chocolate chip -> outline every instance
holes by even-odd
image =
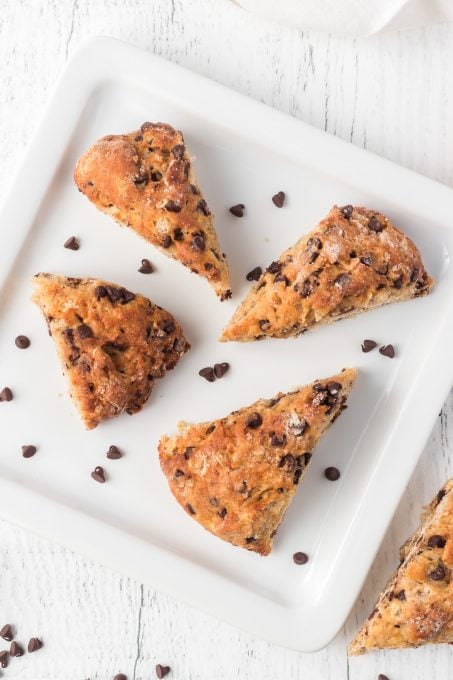
[[[444,579],[446,575],[446,571],[444,566],[440,563],[439,563],[437,567],[432,571],[428,573],[428,576],[431,580],[436,581],[440,581]]]
[[[215,377],[219,379],[223,377],[230,367],[228,363],[224,362],[222,363],[218,363],[214,364],[214,373]]]
[[[98,300],[107,296],[107,291],[106,287],[101,285],[102,286],[97,286],[95,290],[95,295]]]
[[[279,273],[281,271],[282,267],[282,263],[278,261],[274,261],[267,267],[266,272],[273,274]]]
[[[141,135],[137,135],[136,137],[135,135],[134,141],[138,142],[143,141],[143,136]]]
[[[0,402],[4,402],[2,401],[8,402],[12,401],[13,397],[13,393],[9,387],[4,387],[0,392]]]
[[[92,330],[89,326],[85,324],[81,324],[77,329],[78,334],[80,339],[93,338],[94,335]]]
[[[270,321],[267,319],[262,319],[260,320],[259,321],[259,326],[262,332],[265,332],[270,329],[271,325]]]
[[[195,511],[192,506],[188,503],[187,502],[186,506],[185,506],[188,512],[193,515],[196,514]]]
[[[140,171],[139,174],[134,176],[133,179],[134,184],[139,185],[145,185],[148,183],[149,179],[148,173],[145,171]]]
[[[184,455],[185,460],[188,460],[193,452],[194,448],[195,447],[188,446],[190,447],[186,447],[186,448],[183,455]]]
[[[214,370],[212,367],[205,367],[199,371],[199,375],[204,378],[209,382],[213,382],[215,381],[215,377]]]
[[[28,647],[28,653],[32,653],[42,648],[43,645],[40,639],[35,637],[33,637],[29,640]]]
[[[285,193],[282,191],[280,191],[273,196],[272,197],[272,201],[276,207],[281,208],[282,208],[285,200]]]
[[[153,272],[154,271],[153,267],[151,263],[148,259],[145,258],[141,260],[141,265],[138,270],[140,273],[145,274],[149,274]]]
[[[106,455],[108,459],[115,460],[119,459],[123,456],[122,455],[121,451],[115,445],[111,445],[108,450]]]
[[[447,492],[446,491],[445,489],[442,489],[438,492],[437,497],[437,504],[439,504],[445,496]]]
[[[395,598],[401,601],[407,600],[406,599],[405,590],[403,589],[394,595]]]
[[[64,248],[69,249],[74,251],[78,250],[80,246],[79,242],[77,238],[73,236],[72,236],[66,240],[64,244]]]
[[[371,216],[368,222],[368,228],[373,231],[379,233],[377,232],[381,232],[384,228],[384,225],[380,223],[378,219],[374,216]]]
[[[225,508],[223,508],[218,514],[221,519],[224,519],[227,514],[227,509]]]
[[[362,347],[362,352],[367,353],[371,351],[377,346],[376,342],[370,339],[366,339],[362,342],[361,349]]]
[[[159,680],[163,678],[170,672],[171,668],[168,666],[162,666],[161,664],[157,664],[155,668],[156,675]]]
[[[199,189],[194,184],[190,184],[189,186],[192,193],[192,194],[197,195],[201,194],[200,193]]]
[[[386,675],[382,674],[379,674],[377,680],[389,680],[389,679]]]
[[[246,279],[249,281],[258,281],[262,274],[262,271],[261,267],[257,266],[246,275]]]
[[[170,236],[169,235],[165,235],[162,241],[162,247],[166,249],[168,249],[172,243],[172,240]]]
[[[9,642],[13,640],[14,636],[13,632],[12,627],[10,624],[6,624],[1,628],[0,633],[0,637]]]
[[[182,209],[181,205],[172,200],[168,200],[165,206],[165,210],[172,212],[179,213]]]
[[[214,431],[215,429],[215,425],[211,425],[207,428],[206,433],[206,435],[208,435]]]
[[[302,298],[306,298],[310,296],[314,291],[314,289],[313,285],[308,278],[304,282],[296,284],[294,287],[294,290],[301,295]]]
[[[353,206],[348,204],[340,209],[343,216],[345,218],[349,220],[352,215],[353,211]]]
[[[309,559],[307,554],[306,554],[302,552],[297,552],[293,554],[293,560],[295,564],[299,565],[303,565],[307,563]]]
[[[23,445],[21,448],[22,452],[22,456],[25,458],[29,458],[33,457],[36,453],[37,452],[37,448],[33,445]]]
[[[20,335],[15,338],[15,345],[20,349],[26,349],[31,345],[30,341],[28,337],[23,335]]]
[[[271,439],[271,446],[276,447],[280,447],[285,445],[287,441],[287,438],[285,434],[283,434],[279,436],[275,434],[272,434]]]
[[[442,548],[444,547],[446,543],[446,539],[443,537],[439,535],[434,535],[429,538],[428,542],[428,546],[432,548]]]
[[[346,273],[340,273],[342,274],[338,275],[334,281],[334,285],[335,285],[340,288],[342,288],[346,287],[349,283],[351,279],[350,275]]]
[[[0,650],[0,664],[1,668],[6,668],[8,665],[8,653],[6,650],[2,650],[1,652]]]
[[[246,537],[246,540],[245,538],[247,544],[250,544],[256,541],[256,538],[252,536],[248,537]]]
[[[245,208],[245,204],[238,204],[229,208],[230,213],[237,217],[243,217]]]
[[[361,257],[360,260],[361,263],[366,266],[371,266],[372,262],[372,258],[369,256],[364,256],[366,257]]]
[[[24,650],[20,644],[15,641],[14,640],[11,644],[10,649],[10,656],[13,657],[20,657],[24,654]]]
[[[185,473],[181,470],[180,469],[176,469],[174,474],[175,478],[181,477],[184,476]]]
[[[261,426],[262,422],[262,418],[260,414],[258,413],[253,413],[247,418],[246,423],[246,427],[253,429],[256,429]]]
[[[205,241],[205,236],[203,232],[195,232],[192,237],[191,244],[192,250],[199,253],[204,252],[205,248],[206,248]]]
[[[105,473],[102,467],[101,466],[97,466],[91,474],[91,477],[96,481],[100,483],[104,483],[106,481],[105,477]]]
[[[205,199],[201,199],[198,203],[197,206],[197,210],[201,213],[206,216],[209,216],[211,213],[210,209],[209,209]]]
[[[120,673],[116,675],[115,675],[113,679],[114,680],[127,680],[127,676],[121,673]]]
[[[319,256],[319,253],[317,252],[312,252],[309,257],[308,263],[311,264],[315,262]]]
[[[394,287],[399,290],[400,289],[402,288],[403,284],[403,277],[402,275],[395,280],[393,282]]]
[[[158,171],[153,171],[150,173],[150,177],[153,182],[159,182],[162,178],[162,173]]]
[[[178,144],[171,149],[171,152],[173,156],[176,160],[182,160],[184,156],[185,152],[185,146],[182,144]]]
[[[340,477],[340,471],[335,467],[327,467],[324,472],[325,477],[330,481],[337,481]]]
[[[285,287],[289,285],[289,280],[286,276],[281,273],[278,273],[274,278],[274,283],[276,283],[281,282],[285,284]]]
[[[393,345],[389,344],[390,345],[385,345],[379,348],[379,353],[389,358],[394,358],[395,354],[395,353]]]

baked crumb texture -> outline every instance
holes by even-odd
[[[453,643],[453,586],[452,579],[453,557],[453,479],[448,481],[425,511],[420,528],[415,534],[401,549],[401,564],[380,596],[375,608],[349,647],[349,655],[356,655],[375,649],[413,647],[430,643]]]
[[[87,429],[92,429],[100,423],[125,411],[130,414],[140,411],[148,398],[156,380],[175,367],[181,357],[190,347],[181,328],[172,315],[141,295],[134,294],[118,285],[95,279],[68,278],[60,275],[39,274],[33,278],[35,291],[33,299],[40,308],[48,324],[49,334],[53,337],[64,372],[69,382],[71,393]]]
[[[262,399],[219,420],[194,425],[179,423],[179,436],[161,438],[159,445],[160,464],[175,498],[189,515],[216,536],[237,546],[265,555],[270,554],[274,536],[305,472],[315,447],[327,428],[341,413],[356,376],[356,369],[345,369],[340,374],[311,384],[288,394],[278,394],[273,400]]]
[[[152,123],[146,122],[137,131],[122,135],[109,135],[98,140],[77,163],[74,176],[77,187],[101,210],[115,219],[119,224],[130,227],[145,239],[162,250],[167,255],[179,261],[192,271],[207,279],[222,300],[231,297],[229,275],[226,260],[219,245],[214,225],[214,218],[197,184],[191,161],[186,149],[182,133],[163,123]]]
[[[310,233],[302,238],[272,263],[253,286],[221,335],[222,341],[249,341],[269,337],[284,338],[300,334],[313,327],[333,322],[388,303],[406,300],[428,294],[434,282],[424,268],[419,251],[411,240],[399,230],[382,214],[362,207],[334,206],[324,220]]]

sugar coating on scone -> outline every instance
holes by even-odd
[[[271,553],[274,536],[305,472],[315,447],[327,428],[346,407],[345,403],[356,376],[356,369],[346,369],[339,374],[303,387],[291,393],[279,394],[274,399],[262,399],[219,420],[197,424],[179,423],[179,435],[173,437],[163,436],[159,444],[160,463],[174,497],[190,516],[218,537],[233,544],[264,555]]]
[[[144,123],[139,130],[127,134],[106,136],[97,141],[77,163],[74,178],[78,188],[101,210],[111,216],[122,225],[129,226],[141,236],[159,248],[167,255],[179,261],[192,271],[207,279],[222,300],[232,296],[226,259],[219,245],[214,223],[214,218],[197,184],[191,160],[187,152],[182,133],[164,123]]]
[[[401,564],[380,596],[375,608],[349,647],[349,654],[356,655],[371,650],[389,648],[414,647],[430,643],[453,643],[453,583],[452,579],[453,559],[453,479],[448,481],[425,511],[420,528],[414,535],[401,549]]]
[[[130,414],[140,411],[148,398],[156,380],[175,367],[181,357],[190,347],[181,328],[172,315],[141,295],[133,293],[118,285],[96,279],[81,279],[41,273],[34,277],[34,300],[41,310],[48,324],[49,333],[53,339],[74,400],[87,429],[92,429],[100,423],[125,411]]]
[[[334,206],[329,213],[312,232],[303,237],[270,265],[251,289],[223,332],[220,339],[224,341],[247,341],[268,337],[283,338],[300,334],[313,327],[326,324],[388,303],[406,300],[428,294],[434,282],[425,271],[418,248],[382,214],[362,207]]]

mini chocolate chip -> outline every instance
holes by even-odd
[[[386,675],[382,674],[379,674],[377,680],[389,680],[389,679]]]
[[[138,270],[140,273],[145,274],[149,274],[153,272],[154,271],[153,267],[151,263],[148,259],[145,258],[141,260],[141,265]]]
[[[437,567],[432,571],[428,573],[428,577],[432,580],[436,581],[440,581],[444,579],[446,575],[445,567],[440,563],[439,563]]]
[[[413,283],[418,279],[419,271],[417,268],[414,268],[411,273],[410,278],[410,282]]]
[[[229,208],[230,213],[237,217],[243,217],[245,208],[245,204],[237,204]]]
[[[192,506],[188,503],[185,506],[188,512],[193,515],[196,514],[195,511]]]
[[[175,241],[183,241],[184,239],[184,235],[183,230],[179,227],[178,227],[174,230],[173,237]]]
[[[214,370],[215,377],[219,379],[223,377],[230,367],[228,363],[224,362],[222,363],[216,363],[213,368]]]
[[[349,283],[351,279],[350,275],[346,273],[340,273],[342,274],[338,275],[334,281],[334,285],[335,285],[340,288],[342,288],[346,287]]]
[[[314,291],[314,289],[313,284],[308,280],[310,279],[306,279],[304,282],[296,284],[294,287],[294,290],[301,295],[302,298],[306,298],[310,296]]]
[[[377,232],[381,232],[384,228],[384,225],[380,223],[378,219],[374,216],[371,216],[368,222],[368,228],[373,231],[379,233]]]
[[[149,182],[149,177],[146,171],[141,173],[141,170],[139,174],[134,176],[133,179],[134,184],[139,185],[145,185]]]
[[[262,418],[260,414],[258,413],[253,413],[247,418],[246,423],[246,427],[253,429],[256,429],[261,426],[262,422]]]
[[[157,171],[153,171],[150,173],[150,177],[153,182],[159,182],[162,178],[163,176],[161,172]]]
[[[8,665],[8,653],[6,650],[2,650],[1,652],[0,650],[0,664],[1,668],[6,668]]]
[[[298,485],[300,478],[302,474],[302,469],[300,468],[296,468],[294,474],[293,479],[293,483],[294,485]]]
[[[28,647],[28,653],[32,653],[42,648],[43,645],[41,640],[39,638],[33,637],[29,640]]]
[[[327,467],[324,472],[325,477],[330,481],[337,481],[340,477],[340,471],[335,467]]]
[[[180,212],[182,208],[181,205],[172,200],[169,200],[164,207],[168,211],[178,213]]]
[[[284,275],[282,273],[278,273],[274,278],[274,283],[283,282],[285,285],[286,288],[289,284],[290,283],[288,278]]]
[[[101,466],[97,466],[91,474],[91,477],[96,481],[100,483],[104,483],[106,481],[105,477],[105,473],[102,467]]]
[[[24,654],[24,650],[20,644],[15,641],[14,640],[11,644],[10,649],[10,656],[13,657],[20,657]]]
[[[272,201],[276,207],[281,208],[282,208],[285,200],[285,193],[286,192],[280,191],[273,196],[272,197]]]
[[[191,242],[191,246],[194,251],[199,253],[204,252],[204,251],[206,247],[204,234],[201,232],[196,232],[195,234],[194,232]]]
[[[310,252],[314,252],[314,251],[322,249],[322,242],[320,238],[318,237],[312,237],[308,239],[307,244],[307,250]]]
[[[214,370],[212,367],[206,367],[198,371],[199,375],[204,378],[209,382],[213,382],[215,381],[215,377]]]
[[[170,671],[172,669],[168,666],[164,666],[160,664],[157,664],[155,668],[156,675],[159,680],[163,679]]]
[[[208,216],[212,213],[211,212],[207,204],[205,199],[201,199],[198,203],[197,206],[197,210],[203,214],[203,215]]]
[[[170,236],[169,235],[165,235],[162,241],[162,247],[166,249],[168,249],[172,243],[172,240]]]
[[[371,351],[377,346],[377,342],[374,341],[370,339],[366,339],[362,342],[361,349],[362,347],[362,352],[367,353]]]
[[[115,460],[122,458],[122,454],[118,447],[114,445],[111,445],[108,450],[106,455],[108,459]]]
[[[271,325],[270,321],[267,319],[262,319],[260,320],[259,321],[259,326],[262,332],[265,332],[270,329]]]
[[[287,441],[287,438],[285,434],[283,434],[279,436],[274,433],[271,437],[271,446],[276,447],[280,447],[285,445]]]
[[[188,460],[193,452],[194,448],[195,447],[188,446],[190,447],[186,447],[186,448],[183,455],[186,461],[187,460]]]
[[[93,337],[94,335],[92,330],[89,326],[85,324],[81,324],[77,329],[78,334],[80,339],[94,338]]]
[[[36,454],[37,450],[37,448],[33,445],[23,445],[21,448],[22,452],[22,456],[25,458],[30,458]]]
[[[446,539],[443,537],[439,535],[434,535],[429,538],[428,542],[428,546],[432,548],[442,548],[444,547],[446,543]]]
[[[284,489],[283,487],[279,487],[278,489],[277,487],[277,492],[281,494],[282,493],[284,493]]]
[[[402,275],[395,280],[393,282],[394,287],[399,290],[400,289],[402,288],[403,284],[403,277]]]
[[[351,259],[355,259],[357,256],[357,254],[355,250],[352,250],[349,254],[349,256]]]
[[[8,402],[12,401],[13,397],[13,393],[9,387],[4,387],[0,392],[0,402],[4,402],[2,401]]]
[[[278,261],[274,261],[267,267],[266,272],[273,274],[279,273],[281,271],[282,267],[282,263]]]
[[[395,594],[394,597],[399,600],[402,601],[406,600],[405,590],[403,588],[402,590]]]
[[[171,152],[173,156],[176,160],[182,160],[184,156],[185,152],[185,147],[183,144],[179,144],[174,146],[171,150]]]
[[[223,508],[218,514],[221,519],[224,519],[227,514],[227,509],[225,508]]]
[[[78,250],[80,246],[79,242],[77,238],[73,236],[72,236],[66,240],[64,244],[64,248],[69,249],[74,251]]]
[[[95,295],[98,300],[107,296],[107,291],[106,287],[101,285],[102,286],[97,286],[95,290]]]
[[[194,184],[190,184],[189,186],[192,193],[192,194],[197,195],[201,194],[200,193],[199,189]]]
[[[349,204],[347,205],[346,205],[340,209],[343,216],[345,218],[349,220],[352,215],[353,211],[353,206]]]
[[[176,478],[181,477],[185,475],[184,471],[180,470],[181,469],[176,469],[175,471],[175,475],[174,475]]]
[[[310,264],[314,263],[317,259],[319,257],[319,253],[317,252],[312,252],[309,257],[308,262]]]
[[[20,335],[15,338],[15,345],[20,349],[26,349],[31,345],[30,341],[28,337],[24,335]]]
[[[372,258],[369,256],[364,256],[366,257],[361,257],[360,260],[361,263],[366,266],[371,266],[372,262]]]
[[[395,354],[395,353],[393,345],[389,344],[390,345],[385,345],[379,348],[379,353],[389,358],[394,358]]]
[[[5,640],[9,642],[13,640],[14,636],[13,632],[12,627],[10,624],[6,624],[1,628],[0,632],[0,636]]]
[[[211,425],[207,428],[206,433],[206,435],[208,435],[214,431],[215,429],[215,425]]]
[[[245,538],[247,544],[250,544],[256,541],[256,538],[252,536],[248,537],[246,537],[246,540]]]
[[[257,266],[246,275],[246,279],[249,281],[258,281],[262,274],[262,271],[261,267]]]
[[[307,563],[309,559],[307,554],[306,554],[302,552],[297,552],[293,554],[293,560],[296,565],[303,565]]]

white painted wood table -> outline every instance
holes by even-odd
[[[55,81],[74,49],[88,36],[102,34],[118,37],[175,61],[323,129],[445,183],[453,187],[453,26],[444,25],[356,40],[302,32],[269,24],[251,17],[226,0],[0,0],[0,197],[4,193]],[[175,680],[231,680],[236,677],[257,680],[373,680],[382,672],[392,680],[446,680],[453,676],[453,648],[448,646],[379,654],[348,660],[345,646],[373,604],[373,600],[397,560],[398,547],[416,525],[421,507],[453,472],[453,398],[449,396],[360,596],[343,630],[328,648],[311,655],[281,649],[212,619],[169,598],[8,523],[0,521],[0,623],[16,623],[19,641],[39,633],[45,641],[45,650],[13,662],[2,677],[26,680],[108,680],[120,671],[137,680],[153,679],[155,662],[169,663]]]

